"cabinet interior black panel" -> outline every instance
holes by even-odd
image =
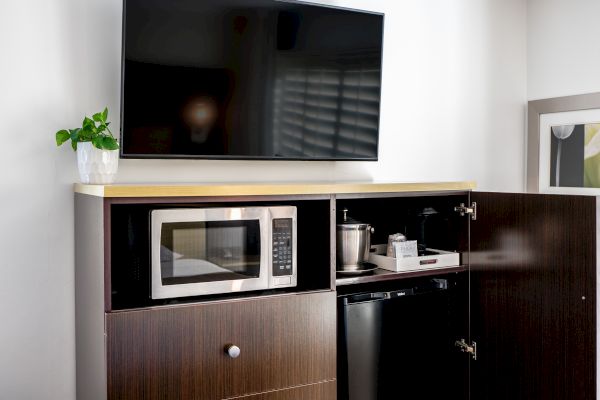
[[[387,244],[389,234],[400,233],[406,235],[408,240],[417,240],[420,246],[449,251],[468,252],[468,219],[455,211],[455,207],[468,202],[468,194],[457,194],[438,196],[405,196],[341,199],[337,199],[337,220],[339,224],[343,219],[342,210],[348,209],[347,215],[360,222],[367,223],[374,227],[374,232],[371,236],[371,244]]]
[[[111,310],[119,310],[171,304],[180,304],[234,297],[247,297],[288,292],[330,289],[331,282],[330,265],[330,239],[329,222],[330,204],[329,200],[308,200],[304,201],[288,200],[276,202],[229,202],[225,204],[216,202],[194,203],[166,203],[162,202],[142,204],[112,204],[111,209],[111,272],[110,276],[111,292]],[[298,241],[297,266],[298,264],[297,287],[202,296],[195,296],[184,298],[150,299],[150,211],[154,209],[270,206],[272,205],[288,205],[297,207],[298,217],[297,231]]]

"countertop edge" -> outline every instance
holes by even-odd
[[[76,183],[73,188],[75,193],[107,198],[164,197],[189,197],[222,196],[305,195],[331,194],[415,192],[474,190],[477,184],[473,181],[457,181],[455,182],[303,182],[241,183],[172,184],[131,184],[91,185]]]

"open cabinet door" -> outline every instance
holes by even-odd
[[[538,400],[588,400],[596,398],[596,289],[597,207],[596,197],[556,195],[491,193],[474,192],[471,200],[477,203],[476,220],[471,221],[470,241],[471,245],[470,266],[471,340],[477,343],[477,360],[471,361],[471,400]]]

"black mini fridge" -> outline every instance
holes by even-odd
[[[340,296],[338,306],[338,399],[353,400],[449,399],[468,399],[468,359],[453,343],[459,339],[458,333],[465,324],[463,308],[466,304],[456,294],[456,281],[444,279],[430,279],[417,285],[396,290],[367,292]]]

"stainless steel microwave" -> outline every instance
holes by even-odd
[[[158,299],[226,293],[297,286],[297,209],[293,206],[274,206],[270,207],[243,207],[176,209],[161,209],[151,211],[151,298]]]

